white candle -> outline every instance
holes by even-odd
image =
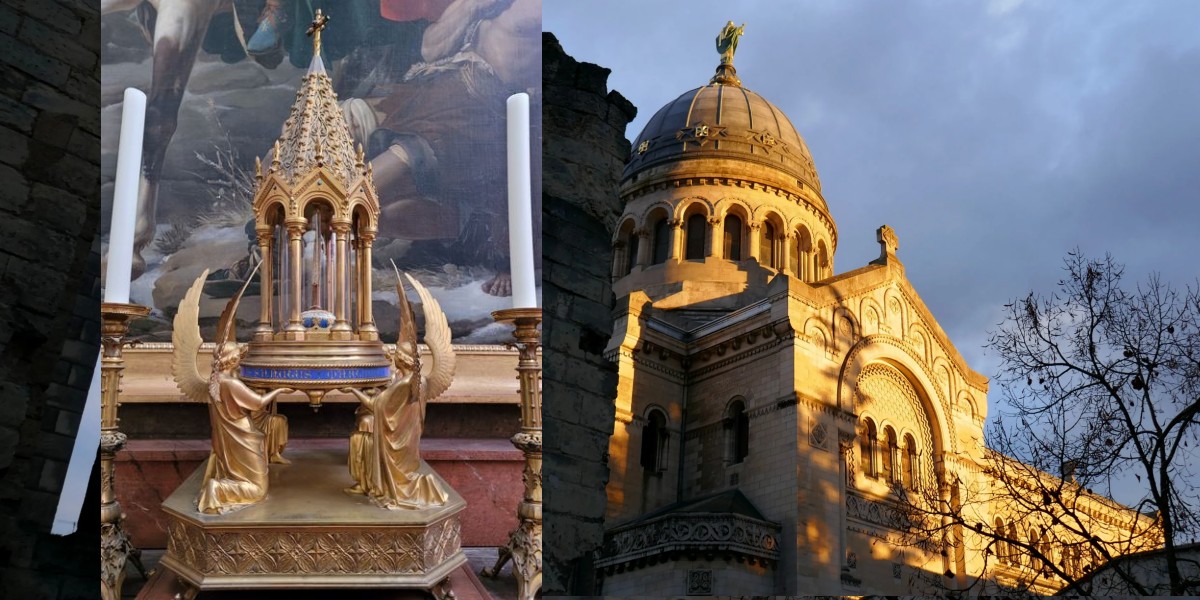
[[[77,432],[51,531],[53,535],[68,535],[76,531],[89,481],[89,476],[93,473],[99,440],[101,415],[101,366],[98,358],[94,371],[85,405]]]
[[[532,212],[531,201],[529,121],[529,95],[524,93],[517,93],[507,99],[507,132],[508,214],[513,308],[536,308],[537,304],[533,246]]]
[[[111,216],[104,298],[104,302],[129,303],[129,297],[135,224],[137,216],[138,194],[146,104],[146,94],[134,88],[126,88],[124,97]]]

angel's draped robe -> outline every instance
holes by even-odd
[[[266,403],[263,398],[235,377],[222,373],[209,385],[217,389],[211,390],[209,406],[212,431],[212,452],[207,463],[202,490],[198,502],[198,510],[207,513],[220,513],[264,499],[267,490],[268,464],[264,444],[264,435],[251,421],[250,411],[262,410]]]
[[[421,508],[444,504],[448,497],[434,475],[419,472],[421,463],[419,449],[424,413],[420,387],[421,375],[417,370],[402,377],[398,375],[384,392],[363,402],[373,412],[373,456],[369,456],[366,462],[367,492],[378,505],[388,508]]]

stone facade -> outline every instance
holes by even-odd
[[[99,531],[94,508],[99,502],[97,480],[93,478],[77,533],[60,538],[49,534],[99,349],[99,242],[97,238],[99,162],[99,62],[99,7],[85,2],[17,1],[0,2],[0,160],[0,228],[0,371],[5,382],[0,383],[0,505],[0,575],[6,597],[38,599],[95,598]]]
[[[616,393],[616,370],[602,355],[610,332],[612,297],[608,266],[611,260],[610,234],[620,210],[615,183],[629,148],[623,131],[636,112],[632,104],[605,86],[609,70],[568,57],[552,34],[543,33],[543,122],[545,129],[543,153],[543,390],[545,402],[544,494],[544,594],[584,593],[592,587],[591,549],[600,544],[603,532],[608,443],[613,421],[613,398]]]
[[[610,442],[604,545],[598,550],[596,594],[711,595],[746,593],[839,595],[937,593],[960,587],[987,569],[987,580],[1004,585],[1032,574],[1029,561],[997,565],[987,536],[958,527],[934,536],[906,534],[913,512],[903,499],[956,506],[973,523],[1003,523],[1009,508],[989,496],[993,485],[985,468],[1001,460],[982,445],[988,380],[967,365],[906,278],[896,233],[885,225],[876,231],[881,256],[868,264],[836,275],[832,264],[839,237],[805,143],[777,108],[720,73],[711,82],[664,105],[633,143],[617,192],[624,207],[612,237],[613,332],[604,354],[617,365],[618,379]],[[713,544],[732,513],[719,510],[696,516],[690,504],[737,490],[768,528],[777,528],[780,545],[767,560],[748,554],[735,543]],[[1152,529],[1150,518],[1084,493],[1080,510],[1104,539],[1115,539],[1121,528]],[[662,521],[685,513],[701,522],[663,530]],[[651,533],[680,541],[657,550],[642,543]],[[692,572],[712,570],[705,592],[694,591]],[[1063,584],[1043,576],[1032,590],[1044,594]],[[1047,522],[1018,524],[1033,540]],[[1046,550],[1066,561],[1065,547]]]

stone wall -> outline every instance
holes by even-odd
[[[543,36],[544,135],[543,154],[543,262],[545,442],[544,455],[544,595],[590,594],[594,583],[590,552],[602,542],[609,437],[613,428],[617,378],[615,365],[602,356],[612,328],[611,236],[620,208],[615,186],[630,146],[623,132],[637,110],[618,93],[606,90],[609,70],[568,57],[551,33]]]
[[[99,346],[99,245],[97,239],[99,162],[99,10],[97,4],[68,0],[6,0],[0,4],[0,256],[0,434],[0,580],[5,584],[0,596],[31,599],[94,598],[97,594],[98,537],[96,477],[92,482],[79,531],[63,538],[49,534]]]

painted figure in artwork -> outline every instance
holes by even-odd
[[[279,395],[293,391],[284,387],[262,394],[250,388],[237,377],[237,369],[242,353],[236,339],[234,314],[245,288],[230,300],[218,323],[211,375],[206,379],[200,375],[194,359],[202,342],[198,324],[200,295],[207,275],[206,270],[189,289],[174,322],[173,340],[175,351],[173,368],[175,379],[188,399],[208,404],[212,431],[212,451],[207,463],[197,509],[205,513],[222,513],[263,500],[267,492],[269,458],[266,443],[269,436],[270,407]]]
[[[453,240],[448,249],[452,263],[488,266],[498,274],[481,285],[486,293],[498,296],[512,295],[507,258],[507,221],[505,188],[494,183],[505,180],[505,161],[488,159],[505,153],[505,130],[494,124],[503,122],[506,97],[517,92],[537,91],[540,78],[540,0],[456,0],[446,5],[393,7],[392,19],[431,19],[421,38],[420,61],[410,66],[400,79],[376,81],[373,89],[342,104],[355,141],[367,147],[383,209],[380,237],[408,240]]]
[[[450,345],[450,333],[445,316],[437,302],[428,291],[412,277],[407,278],[421,298],[424,308],[426,328],[425,340],[433,357],[433,367],[428,377],[421,373],[414,315],[406,297],[397,272],[397,291],[400,303],[400,336],[393,354],[395,374],[388,386],[375,394],[349,387],[341,390],[355,395],[361,402],[357,430],[352,434],[349,467],[356,484],[345,491],[368,496],[378,506],[391,509],[436,506],[446,502],[447,494],[432,474],[421,472],[420,443],[427,402],[444,392],[453,377],[454,355]]]

